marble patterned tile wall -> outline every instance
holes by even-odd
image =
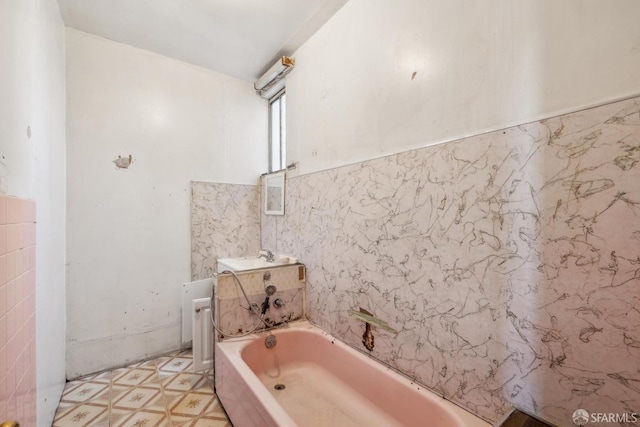
[[[640,412],[640,136],[640,97],[546,120],[287,180],[286,215],[263,223],[262,236],[274,240],[277,251],[295,255],[307,266],[307,311],[310,319],[349,344],[361,349],[362,322],[349,315],[351,309],[364,307],[399,331],[397,335],[375,328],[375,357],[488,420],[496,420],[513,404],[559,425],[572,425],[571,414],[580,407],[592,412]]]
[[[212,277],[217,270],[217,258],[244,256],[248,254],[257,254],[260,249],[260,199],[259,186],[202,182],[192,182],[191,217],[192,248],[191,267],[192,280],[198,280]]]

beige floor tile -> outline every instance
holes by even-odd
[[[63,392],[63,396],[67,393],[76,388],[80,385],[84,384],[87,381],[79,379],[77,380],[69,381],[65,384]]]
[[[121,421],[128,417],[132,414],[132,411],[124,410],[119,410],[115,408],[111,408],[109,415],[110,426],[112,426],[116,425]]]
[[[190,424],[190,427],[209,427],[207,426],[215,427],[231,425],[228,422],[228,418],[225,412],[219,402],[217,397],[212,404],[207,408],[207,412],[203,415],[199,417],[197,421]]]
[[[165,389],[164,392],[165,400],[167,404],[168,407],[172,407],[178,400],[182,398],[185,392],[175,391]]]
[[[225,419],[219,419],[206,417],[202,417],[188,427],[230,427],[229,421]]]
[[[65,415],[68,411],[72,410],[74,407],[78,405],[78,404],[67,402],[60,402],[56,411],[56,413],[54,419],[55,421]]]
[[[72,410],[68,411],[62,416],[54,422],[53,427],[76,427],[93,425],[108,420],[108,406],[99,405],[88,403],[75,406]]]
[[[221,404],[219,400],[216,398],[213,405],[208,409],[208,411],[206,415],[210,415],[216,417],[223,418],[227,419],[228,417]]]
[[[153,360],[149,360],[136,363],[128,366],[128,368],[146,368],[155,369],[156,365],[156,361],[155,359]]]
[[[113,427],[165,427],[170,425],[165,412],[142,410],[137,412],[132,413],[127,416],[121,418]]]
[[[184,427],[189,426],[198,418],[194,417],[187,417],[183,416],[171,415],[171,422],[173,427]]]
[[[86,381],[88,382],[83,382],[65,391],[62,397],[62,401],[78,403],[83,402],[91,401],[100,397],[104,399],[106,395],[107,403],[109,398],[109,384],[93,382],[94,381]]]
[[[153,367],[146,367],[144,368],[132,368],[134,369],[126,368],[120,369],[113,372],[113,378],[112,382],[114,385],[125,386],[136,386],[147,383],[158,381],[156,371]]]
[[[200,389],[204,385],[208,384],[208,380],[204,375],[189,373],[182,373],[165,378],[162,383],[165,390],[172,391],[183,392]]]
[[[109,384],[111,380],[112,371],[105,371],[107,372],[103,372],[90,376],[92,377],[85,377],[84,380],[87,381],[91,381],[95,383],[104,383]]]
[[[212,371],[207,371],[196,373],[192,372],[192,352],[188,350],[175,352],[171,355],[148,361],[137,363],[127,367],[87,376],[66,384],[61,401],[57,409],[53,427],[188,427],[232,427],[228,420],[213,391]]]
[[[160,404],[164,407],[164,399],[162,399],[162,392],[160,388],[154,387],[146,387],[142,386],[140,387],[130,388],[125,392],[120,394],[117,399],[113,401],[112,407],[115,409],[121,409],[131,411],[135,411],[154,404],[161,400]]]
[[[215,401],[215,396],[212,394],[201,392],[190,392],[183,395],[170,409],[170,414],[180,416],[198,416],[203,414],[208,411],[211,406]]]
[[[182,424],[177,424],[173,421],[173,427],[231,427],[231,425],[227,419],[223,419],[212,417],[207,416],[203,416],[188,421]]]
[[[184,372],[189,372],[192,365],[192,357],[187,357],[179,356],[177,357],[169,358],[158,365],[158,371],[159,375],[164,376],[176,374]]]

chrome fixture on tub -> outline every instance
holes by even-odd
[[[275,347],[275,346],[277,342],[276,336],[272,334],[269,334],[265,339],[265,347],[269,349]]]
[[[272,251],[263,249],[264,250],[261,250],[258,256],[258,258],[264,257],[267,262],[275,262],[275,255]]]
[[[261,315],[264,316],[269,308],[270,307],[270,303],[269,301],[270,297],[274,295],[277,290],[276,286],[272,285],[268,285],[265,289],[266,295],[267,295],[264,301],[261,306]]]

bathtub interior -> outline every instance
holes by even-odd
[[[261,388],[260,393],[269,393],[299,425],[321,425],[337,420],[347,420],[350,415],[355,413],[354,425],[423,426],[443,427],[476,425],[485,427],[489,424],[414,383],[369,357],[355,350],[305,321],[300,321],[273,332],[278,340],[274,348],[267,348],[264,341],[269,332],[257,335],[252,339],[239,341],[234,347],[238,357],[231,363],[239,363],[245,366],[244,374],[249,373],[260,381],[253,382],[252,388]],[[275,385],[284,385],[285,389],[277,389]],[[309,424],[308,420],[320,422],[318,424]],[[328,406],[321,406],[325,399]]]

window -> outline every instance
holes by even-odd
[[[283,91],[278,94],[269,100],[269,130],[270,134],[269,139],[269,172],[277,171],[285,168],[286,142],[286,93]]]

